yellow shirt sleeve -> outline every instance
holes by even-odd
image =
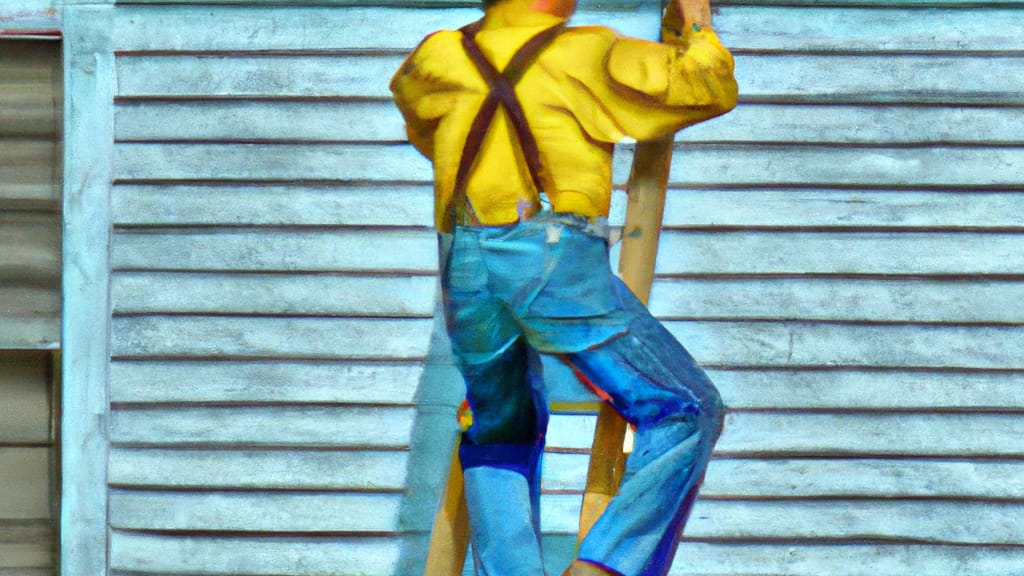
[[[583,71],[573,84],[587,92],[586,98],[597,100],[580,119],[590,136],[600,141],[616,142],[628,137],[640,140],[652,139],[725,113],[736,107],[737,85],[733,75],[734,65],[732,56],[721,44],[713,30],[705,28],[699,30],[687,29],[678,35],[669,31],[666,44],[625,37],[614,37],[608,48],[600,71]],[[587,78],[588,72],[601,77]]]
[[[405,60],[390,82],[390,88],[397,106],[404,116],[409,140],[428,159],[434,159],[434,139],[439,121],[455,107],[460,97],[465,95],[467,88],[466,83],[452,76],[442,65],[446,62],[464,59],[464,54],[451,50],[461,44],[447,37],[460,34],[452,31],[440,31],[427,36]]]

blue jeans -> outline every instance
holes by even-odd
[[[540,464],[548,415],[539,354],[555,354],[585,377],[636,430],[634,451],[629,457],[619,492],[580,545],[577,557],[627,576],[665,575],[670,567],[675,548],[722,425],[723,407],[716,389],[688,353],[610,271],[606,240],[585,230],[586,221],[573,216],[540,216],[514,225],[494,227],[456,227],[442,272],[446,321],[456,361],[465,379],[474,423],[463,435],[460,456],[465,475],[471,534],[478,572],[485,576],[542,576],[539,517]]]

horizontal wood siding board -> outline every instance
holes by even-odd
[[[303,271],[330,272],[395,272],[425,274],[437,273],[436,233],[429,229],[415,230],[378,229],[374,230],[346,229],[299,231],[290,230],[272,231],[255,229],[228,230],[122,231],[116,233],[112,251],[112,266],[114,270]]]
[[[925,542],[987,544],[1020,544],[1024,539],[1024,528],[1017,520],[1024,505],[1012,503],[917,501],[831,501],[827,507],[815,502],[791,501],[732,501],[698,500],[685,533],[690,538],[743,539],[903,539]],[[176,492],[113,490],[111,494],[111,526],[115,529],[150,530],[201,530],[243,532],[390,532],[398,530],[400,494]],[[546,495],[542,497],[541,526],[546,533],[572,533],[577,529],[580,495]],[[963,517],[973,518],[974,522],[963,523]]]
[[[51,443],[50,429],[49,369],[47,363],[48,354],[40,352],[8,352],[0,351],[0,443]]]
[[[246,404],[263,402],[310,403],[339,403],[409,404],[413,402],[416,390],[425,367],[422,363],[388,363],[261,361],[212,361],[200,359],[193,361],[115,361],[111,363],[110,394],[112,402],[133,403],[155,402],[160,403],[216,402],[221,403],[236,402]]]
[[[762,576],[767,574],[793,576],[875,576],[879,574],[955,574],[961,572],[979,576],[1001,576],[1012,573],[1024,560],[1024,553],[1017,547],[937,545],[906,543],[877,543],[851,544],[783,542],[778,543],[709,543],[682,541],[669,576]]]
[[[1024,272],[1024,262],[1015,257],[1024,245],[1024,234],[1007,232],[993,233],[965,232],[919,232],[895,234],[891,232],[763,231],[726,230],[696,231],[667,230],[662,236],[656,272],[669,275],[730,274],[948,275],[1018,275]],[[115,270],[216,271],[395,272],[433,274],[437,269],[435,234],[429,230],[349,230],[267,231],[243,229],[195,229],[117,232],[113,246],[112,265]]]
[[[370,532],[397,532],[402,495],[392,493],[279,493],[257,492],[170,492],[111,489],[110,524],[113,529],[234,531],[247,532],[340,532],[347,533]]]
[[[988,369],[1021,369],[1024,353],[1020,326],[869,325],[796,322],[670,321],[665,325],[703,363],[716,366],[756,366],[795,367],[817,366]],[[113,323],[112,354],[116,357],[193,357],[212,356],[234,358],[257,357],[289,359],[375,359],[412,360],[425,358],[432,322],[428,319],[361,319],[343,318],[174,316],[117,316]]]
[[[961,190],[783,189],[722,189],[676,188],[668,190],[664,220],[665,228],[759,227],[794,228],[821,227],[852,228],[946,229],[1024,228],[1024,192],[974,192]],[[244,185],[219,184],[119,185],[112,190],[112,210],[115,224],[121,227],[218,226],[380,226],[425,227],[433,224],[433,189],[431,185],[271,185],[255,183]],[[614,191],[610,221],[621,226],[626,204],[625,193],[620,189]]]
[[[1024,105],[1019,87],[1024,79],[1024,57],[1017,55],[979,55],[961,52],[954,55],[886,54],[736,54],[736,76],[745,101],[827,103],[910,103],[914,102]],[[288,53],[280,54],[125,54],[118,58],[118,97],[185,97],[208,96],[252,97],[257,96],[376,98],[391,97],[386,84],[403,61],[403,54],[369,54],[356,52],[333,55]],[[996,67],[1000,74],[989,74]],[[972,78],[968,85],[961,78]]]
[[[1024,148],[1004,147],[961,147],[939,146],[921,148],[788,145],[763,146],[759,145],[683,145],[673,157],[671,181],[675,186],[812,187],[891,187],[983,190],[988,189],[1005,190],[1024,180]],[[428,183],[432,176],[429,163],[408,144],[315,144],[123,143],[116,145],[115,172],[120,183],[169,182],[267,182],[294,181],[341,182],[346,181],[375,182],[387,185],[409,182]],[[621,154],[613,162],[613,182],[623,184],[628,174],[631,155]],[[688,168],[697,165],[707,168],[697,172]]]
[[[716,458],[711,461],[700,495],[701,499],[800,499],[869,498],[974,499],[1019,501],[1024,499],[1023,463],[1019,461],[963,460],[867,459],[786,459]],[[551,453],[545,455],[542,488],[547,491],[565,492],[576,491],[582,493],[587,474],[588,454]]]
[[[110,484],[117,487],[161,487],[179,489],[243,489],[348,491],[397,491],[406,488],[407,452],[396,451],[263,450],[192,450],[115,448],[110,454]]]
[[[279,317],[140,316],[114,317],[112,327],[111,352],[114,357],[152,356],[161,357],[255,357],[324,359],[331,358],[412,360],[425,358],[433,322],[429,319],[375,319]]]
[[[61,197],[59,179],[55,177],[55,172],[58,168],[60,145],[52,133],[47,138],[16,138],[3,135],[4,149],[0,157],[0,181],[5,183],[0,193],[0,201],[20,200],[55,201]]]
[[[1020,503],[956,502],[881,500],[814,502],[788,501],[719,501],[698,499],[684,533],[685,538],[741,540],[794,540],[827,539],[859,541],[870,540],[902,540],[920,543],[928,542],[959,544],[1018,545],[1024,542],[1024,526],[1016,520],[1023,511]],[[576,495],[549,495],[542,498],[541,524],[544,531],[549,533],[574,534],[577,527],[581,497]],[[972,522],[964,522],[964,518],[972,518]]]
[[[828,277],[798,278],[788,277],[735,279],[687,277],[683,278],[657,278],[652,288],[650,306],[652,313],[662,318],[699,319],[759,319],[782,320],[793,319],[835,321],[960,323],[1024,323],[1024,307],[1016,305],[1024,289],[1024,281],[970,279],[865,279]]]
[[[342,565],[353,574],[391,574],[396,569],[403,541],[396,537],[319,537],[315,538],[183,536],[139,533],[114,530],[111,537],[111,562],[116,576],[136,576],[140,574],[257,575],[305,576],[309,574],[334,574]],[[975,576],[1007,576],[1024,562],[1024,552],[1015,547],[981,547],[968,545],[939,545],[914,543],[850,544],[839,546],[828,543],[711,543],[685,541],[680,544],[670,575],[675,576],[757,576],[782,574],[796,576],[875,576],[879,574],[945,574],[951,571],[968,572]],[[546,545],[573,538],[550,535],[544,538]]]
[[[355,575],[376,575],[393,573],[398,564],[403,542],[399,536],[339,536],[300,538],[292,536],[225,537],[194,535],[164,535],[112,530],[110,569],[135,573],[180,574],[184,573],[259,576],[273,575],[304,576],[311,574],[337,574],[339,570]]]
[[[1019,370],[1024,367],[1024,340],[1021,326],[985,326],[833,324],[790,322],[734,322],[668,321],[665,326],[702,363],[715,366],[812,367],[848,367],[980,369]]]
[[[0,523],[12,520],[45,520],[50,518],[51,495],[50,490],[50,461],[51,447],[0,447],[0,486],[4,487],[0,494]],[[0,567],[4,563],[0,559]]]
[[[60,247],[61,239],[61,222],[55,214],[35,212],[9,212],[0,214],[0,246],[5,247],[0,253],[0,279],[6,286],[40,286],[52,288],[59,284],[61,255]]]
[[[168,313],[240,315],[244,314],[334,316],[429,317],[433,314],[437,280],[430,276],[385,276],[279,275],[205,273],[163,273],[123,272],[112,276],[112,302],[114,314]]]
[[[912,2],[835,2],[831,4],[858,4],[862,5],[837,7],[815,0],[812,19],[808,17],[808,7],[793,1],[772,5],[761,2],[717,2],[714,26],[728,47],[741,50],[832,51],[836,49],[866,51],[1006,51],[1024,49],[1024,13],[1019,2],[959,2],[976,6],[972,8],[921,9],[912,7]],[[331,9],[311,7],[249,6],[244,11],[206,5],[200,13],[176,6],[135,7],[120,11],[115,39],[118,50],[194,50],[198,46],[208,50],[251,50],[254,45],[266,50],[390,49],[411,50],[422,36],[439,29],[454,29],[481,16],[478,8],[418,9],[414,4],[392,7],[358,7]],[[572,22],[576,24],[605,24],[627,35],[650,37],[656,26],[655,18],[633,5],[616,9],[615,5],[605,1],[597,5],[581,4]]]
[[[1024,129],[1015,121],[1022,112],[1016,107],[904,106],[802,105],[749,103],[742,105],[729,114],[678,132],[677,142],[791,142],[853,144],[893,144],[952,143],[1019,144],[1024,142]],[[373,101],[222,100],[129,101],[120,103],[116,112],[116,138],[120,141],[298,141],[321,142],[358,141],[393,142],[406,140],[404,121],[390,98]]]
[[[4,303],[4,315],[18,314],[33,317],[59,317],[61,298],[59,286],[48,287],[5,285],[0,287],[0,302]]]
[[[0,522],[0,574],[16,576],[28,575],[35,576],[42,576],[53,573],[53,567],[55,563],[55,529],[49,521],[30,521]]]
[[[192,186],[188,185],[118,185],[112,190],[111,207],[115,224],[122,227],[192,225],[367,226],[400,226],[425,227],[433,225],[433,188],[429,185],[328,185],[312,186],[300,184],[280,185],[261,185],[254,183],[240,186],[222,185]]]
[[[6,330],[0,336],[0,351],[11,350],[50,350],[58,348],[60,344],[61,324],[59,313],[50,315],[9,316],[2,319]]]
[[[953,189],[928,191],[812,188],[808,189],[724,189],[672,188],[667,193],[664,226],[668,228],[739,228],[743,227],[786,228],[805,227],[854,229],[858,228],[947,229],[1024,228],[1024,194],[1016,192],[975,192]]]
[[[1024,431],[1024,419],[1015,414],[960,414],[914,413],[909,414],[853,413],[731,412],[726,417],[725,431],[716,446],[718,455],[734,457],[782,457],[791,456],[822,457],[869,456],[916,457],[1022,457],[1024,446],[1019,441]],[[559,414],[552,417],[547,436],[549,447],[560,450],[589,450],[592,440],[595,418],[591,415],[569,415]]]
[[[918,232],[895,233],[887,232],[745,231],[668,231],[661,235],[656,271],[661,274],[755,274],[926,275],[1019,274],[1024,271],[1024,262],[1014,256],[1024,247],[1024,235],[1018,233]]]
[[[294,406],[262,407],[240,406],[236,407],[170,407],[117,409],[112,412],[110,437],[113,445],[194,446],[280,447],[322,447],[368,449],[406,449],[409,444],[415,409],[410,407]]]
[[[707,370],[729,408],[741,410],[853,410],[1018,411],[1024,408],[1024,391],[1020,385],[1021,372],[972,372],[936,371],[861,370],[844,368],[832,370],[768,370],[760,369],[738,370]]]
[[[111,401],[122,403],[264,403],[359,404],[412,403],[422,374],[429,366],[452,363],[448,356],[430,357],[428,367],[420,363],[380,363],[260,361],[114,361],[111,366]],[[1016,372],[897,371],[857,370],[846,368],[834,370],[707,370],[731,409],[746,409],[941,410],[1016,410],[1024,408],[1024,393],[1017,384],[1020,377]]]

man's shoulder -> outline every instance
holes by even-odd
[[[575,26],[567,27],[561,36],[560,40],[581,43],[609,44],[615,40],[618,36],[616,32],[610,28],[604,26],[594,25],[587,25],[585,26]]]

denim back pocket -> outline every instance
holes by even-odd
[[[581,318],[602,316],[620,308],[620,303],[614,287],[613,278],[609,265],[607,245],[602,238],[586,234],[571,227],[563,228],[558,244],[553,245],[549,256],[553,259],[548,267],[546,281],[534,300],[529,306],[529,315],[533,317],[560,318]]]

